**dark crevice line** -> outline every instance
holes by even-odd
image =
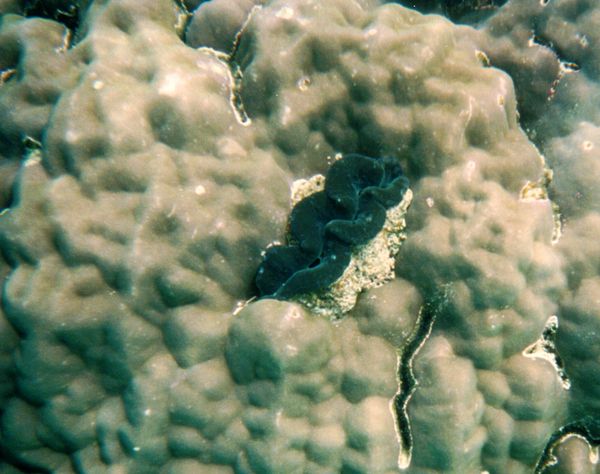
[[[251,124],[251,120],[247,114],[244,107],[241,92],[242,74],[238,65],[232,60],[229,54],[207,47],[199,47],[198,51],[204,52],[213,57],[225,66],[227,69],[230,85],[230,96],[229,100],[235,116],[238,122],[239,123],[244,126],[248,126]]]
[[[178,22],[176,26],[176,31],[177,29],[181,40],[187,44],[187,32],[190,24],[193,17],[193,13],[189,11],[184,1],[182,0],[174,0],[175,5],[178,11]],[[182,24],[178,23],[182,22]]]
[[[227,67],[230,77],[231,87],[230,98],[230,102],[239,123],[244,126],[249,126],[252,122],[246,111],[244,106],[241,92],[242,86],[243,74],[241,66],[235,59],[243,35],[251,19],[255,12],[262,8],[260,5],[254,5],[240,29],[236,34],[230,54],[208,47],[201,47],[197,50],[206,52],[213,56]]]
[[[4,69],[0,69],[0,85],[1,86],[17,75],[17,69],[15,68],[8,68]]]
[[[263,8],[261,5],[254,5],[250,10],[239,31],[236,33],[229,57],[231,61],[234,61],[235,56],[239,50],[239,47],[241,42],[242,36],[245,32],[252,18],[256,12]]]
[[[577,72],[581,69],[580,65],[567,59],[567,55],[562,51],[557,46],[553,41],[545,37],[538,32],[538,27],[534,26],[530,41],[530,45],[537,45],[545,48],[552,52],[556,57],[559,63],[559,70],[556,77],[552,83],[548,92],[548,100],[552,100],[556,92],[556,90],[560,82],[566,74]]]
[[[407,7],[415,9],[420,12],[426,14],[436,13],[442,15],[456,23],[462,24],[475,25],[484,21],[506,4],[508,0],[442,0],[437,2],[430,0],[397,0],[393,3],[399,3]]]
[[[547,49],[555,56],[558,63],[558,71],[552,82],[550,83],[546,92],[546,100],[550,102],[554,99],[559,85],[562,80],[566,75],[579,72],[581,68],[580,65],[574,62],[567,60],[565,56],[556,46],[552,41],[538,34],[535,26],[532,31],[532,35],[529,41],[529,46],[533,46],[536,45]],[[526,129],[529,137],[533,140],[536,136]]]
[[[567,59],[567,55],[551,40],[539,33],[537,26],[534,26],[532,31],[531,42],[530,44],[536,44],[543,47],[548,49],[556,56],[561,65],[561,69],[567,70],[571,72],[575,72],[579,70],[580,66],[576,63]]]
[[[558,445],[570,436],[574,435],[579,436],[585,439],[591,447],[595,447],[600,446],[600,417],[586,416],[576,421],[568,424],[562,427],[552,434],[535,468],[534,474],[542,474],[547,468],[556,464],[557,460],[554,455],[554,451]]]
[[[230,61],[229,63],[233,80],[232,89],[232,104],[237,112],[240,121],[242,125],[248,125],[252,122],[245,109],[242,98],[241,91],[243,75],[240,66],[234,61]]]
[[[553,366],[562,385],[565,390],[570,390],[571,383],[565,369],[564,363],[557,350],[556,345],[556,340],[559,323],[557,316],[552,316],[547,321],[541,336],[538,340],[526,348],[523,352],[523,356],[535,359],[542,359],[547,361]]]
[[[80,20],[79,15],[79,4],[73,3],[65,9],[58,8],[54,8],[46,2],[39,0],[32,1],[26,2],[23,11],[25,17],[39,17],[53,20],[64,25],[67,28],[72,31],[76,31],[78,29]]]
[[[228,56],[228,62],[233,79],[232,94],[232,101],[233,105],[238,112],[242,125],[248,125],[252,122],[245,110],[241,94],[243,75],[242,68],[235,58],[239,50],[242,37],[246,30],[254,14],[263,7],[260,5],[254,5],[251,9],[248,15],[234,39],[231,51]]]
[[[42,18],[52,20],[64,26],[65,30],[63,36],[63,45],[55,50],[56,52],[63,53],[74,47],[82,38],[85,34],[84,21],[85,14],[91,3],[89,0],[84,1],[79,4],[74,2],[66,7],[61,9],[42,0],[32,0],[25,2],[23,9],[23,15],[28,18]]]
[[[411,461],[413,440],[410,423],[407,411],[407,406],[418,385],[418,381],[414,375],[413,364],[415,358],[419,351],[430,336],[432,328],[439,310],[438,298],[421,306],[413,332],[404,346],[399,350],[398,371],[398,391],[392,402],[397,432],[400,444],[400,451],[398,461],[398,468],[403,469],[408,467]]]
[[[26,151],[26,155],[28,159],[31,153],[38,151],[41,153],[42,149],[42,142],[28,135],[24,135],[22,139],[22,145]]]
[[[540,34],[534,25],[532,32],[531,42],[540,46],[544,47],[548,49],[555,54],[559,61],[564,63],[575,64],[566,60],[566,55],[563,54],[555,44],[553,41]]]

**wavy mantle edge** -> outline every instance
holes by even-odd
[[[406,238],[406,221],[405,217],[413,197],[412,191],[408,187],[400,203],[386,210],[386,219],[382,228],[376,236],[365,244],[356,246],[352,252],[350,262],[340,277],[332,284],[320,291],[296,296],[290,300],[300,303],[319,315],[333,319],[340,319],[356,305],[358,294],[365,290],[381,286],[395,277],[395,258],[403,242]],[[292,206],[309,195],[324,189],[326,180],[323,175],[318,174],[310,178],[298,180],[292,184],[291,199]]]

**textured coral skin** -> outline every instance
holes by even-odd
[[[597,0],[422,1],[442,15],[454,3],[453,18],[415,11],[413,1],[386,3],[375,0],[46,0],[0,0],[0,277],[0,472],[263,473],[398,473],[400,456],[406,474],[592,473],[600,404],[600,89],[600,8]],[[396,277],[384,285],[364,291],[344,319],[332,322],[293,302],[269,299],[253,300],[255,273],[268,242],[285,239],[291,183],[326,172],[337,155],[394,156],[410,180],[413,201],[405,215],[407,235],[395,259]],[[430,328],[422,326],[423,308],[431,308]],[[547,325],[552,317],[559,323],[549,339]]]
[[[296,295],[321,290],[336,281],[342,274],[349,262],[353,247],[366,243],[380,231],[385,221],[387,209],[399,203],[408,188],[408,180],[402,173],[400,166],[391,158],[376,159],[356,154],[349,154],[334,163],[328,171],[324,190],[314,193],[297,203],[292,210],[289,222],[289,246],[276,245],[267,249],[263,262],[257,272],[256,283],[261,297],[272,297],[278,299],[288,299]]]

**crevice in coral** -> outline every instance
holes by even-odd
[[[435,1],[427,0],[404,0],[397,2],[411,8],[413,8],[424,14],[435,13],[441,14],[456,23],[469,24],[475,24],[485,20],[505,4],[509,0],[439,0]]]
[[[237,122],[244,126],[248,126],[251,124],[251,120],[245,110],[241,94],[242,72],[238,65],[231,59],[231,55],[209,47],[201,47],[197,50],[207,54],[218,60],[226,69],[230,86],[230,96],[229,101]]]
[[[177,10],[177,23],[175,24],[175,28],[181,40],[185,43],[187,34],[187,31],[193,17],[193,14],[189,10],[187,6],[183,0],[174,0],[175,5]]]
[[[241,39],[246,29],[254,14],[263,7],[259,5],[255,5],[250,11],[240,30],[236,33],[230,53],[226,53],[209,47],[200,47],[198,50],[209,54],[215,58],[227,68],[230,85],[230,104],[233,110],[238,123],[244,126],[249,126],[252,122],[245,109],[242,97],[242,87],[243,73],[240,64],[236,61],[235,57],[239,49]]]
[[[580,70],[580,66],[575,62],[568,60],[563,52],[560,51],[553,41],[543,36],[536,31],[535,27],[529,40],[529,46],[537,45],[545,48],[551,51],[556,57],[559,63],[559,70],[557,75],[547,92],[547,100],[551,101],[554,97],[559,84],[565,75],[577,72]]]
[[[413,441],[410,422],[407,410],[408,404],[419,384],[414,374],[413,367],[414,359],[429,337],[439,309],[439,303],[437,298],[432,301],[421,306],[414,330],[404,346],[399,349],[397,378],[398,382],[398,391],[390,403],[395,420],[396,430],[400,447],[398,461],[398,468],[403,469],[408,468],[411,462]]]
[[[552,209],[553,223],[553,229],[551,242],[554,246],[559,242],[562,236],[564,223],[560,206],[552,198],[550,190],[550,186],[554,177],[554,171],[549,168],[543,155],[540,153],[544,169],[541,177],[535,182],[528,181],[521,190],[519,198],[524,201],[546,200],[550,200]]]
[[[554,53],[561,63],[569,64],[573,65],[573,67],[578,69],[579,67],[576,63],[566,60],[566,54],[563,53],[551,39],[547,38],[541,34],[539,32],[535,26],[534,28],[529,43],[530,46],[537,45],[544,47],[548,49],[553,53]]]
[[[564,389],[567,390],[571,387],[571,383],[564,369],[563,361],[557,351],[555,343],[556,336],[559,324],[558,317],[554,315],[549,318],[539,339],[524,350],[523,355],[529,358],[546,360],[554,367]]]
[[[555,465],[558,461],[554,454],[554,450],[563,442],[568,438],[572,436],[578,436],[585,440],[591,447],[596,448],[600,447],[600,418],[591,416],[587,416],[568,424],[562,427],[553,433],[542,454],[534,470],[534,474],[543,474],[546,469]]]
[[[64,52],[73,47],[76,43],[74,40],[80,31],[83,16],[82,14],[88,7],[88,2],[83,2],[79,4],[75,2],[65,3],[64,7],[53,5],[48,5],[48,2],[41,0],[31,0],[26,2],[23,8],[23,15],[29,18],[36,17],[52,20],[63,25],[65,29],[63,36],[63,46],[56,52]]]
[[[232,89],[232,99],[234,107],[238,110],[243,125],[249,125],[251,121],[244,108],[241,91],[242,87],[243,72],[241,66],[236,60],[235,58],[239,50],[242,37],[246,30],[252,18],[263,7],[260,5],[254,5],[250,11],[242,26],[235,36],[231,51],[228,56],[228,61],[234,81]]]
[[[79,25],[79,5],[73,1],[70,5],[65,5],[65,8],[52,8],[47,2],[40,0],[33,0],[25,3],[24,9],[23,9],[25,17],[40,17],[50,19],[58,22],[62,24],[71,31],[76,31]]]
[[[10,80],[11,78],[16,77],[17,69],[15,68],[8,68],[0,70],[0,86],[1,86]]]

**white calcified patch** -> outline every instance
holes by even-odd
[[[524,356],[533,359],[539,359],[547,361],[554,367],[564,389],[569,390],[571,386],[570,380],[568,378],[557,355],[554,340],[559,323],[557,315],[552,315],[547,321],[542,335],[538,340],[526,348],[522,352]]]
[[[526,202],[530,202],[549,199],[548,188],[553,179],[553,170],[545,166],[545,158],[541,155],[544,166],[544,174],[535,182],[528,181],[521,190],[520,195],[520,199]],[[562,236],[562,221],[560,208],[556,202],[552,202],[553,220],[554,224],[553,229],[552,239],[551,241],[553,245],[557,243]]]
[[[366,289],[378,287],[394,278],[395,257],[406,237],[404,230],[406,226],[405,215],[412,200],[412,192],[409,188],[405,193],[402,201],[397,205],[387,210],[385,223],[380,232],[366,244],[358,246],[353,251],[349,265],[339,279],[328,287],[321,291],[300,296],[295,299],[309,308],[315,313],[336,319],[341,317],[355,306],[358,294]],[[323,190],[325,186],[325,177],[319,174],[307,179],[296,180],[292,185],[292,191],[291,202],[293,206],[306,197],[316,192]]]
[[[240,92],[242,76],[240,66],[232,62],[232,57],[233,53],[228,54],[209,47],[201,47],[196,50],[209,55],[217,60],[221,66],[213,68],[213,72],[217,74],[224,74],[227,78],[229,93],[229,100],[231,108],[238,123],[244,126],[249,126],[252,122],[246,113],[241,100]],[[205,67],[201,60],[197,63],[200,68]],[[238,36],[236,36],[236,41],[238,40]]]
[[[308,179],[300,179],[293,182],[291,188],[291,206],[293,207],[302,200],[308,196],[317,192],[324,190],[325,182],[325,176],[318,174]]]
[[[166,96],[175,97],[179,95],[180,91],[185,89],[185,84],[182,79],[180,74],[175,72],[167,75],[159,84],[158,93]],[[96,81],[94,84],[94,89],[98,90],[102,88],[104,84],[100,87],[95,84],[102,81]]]

